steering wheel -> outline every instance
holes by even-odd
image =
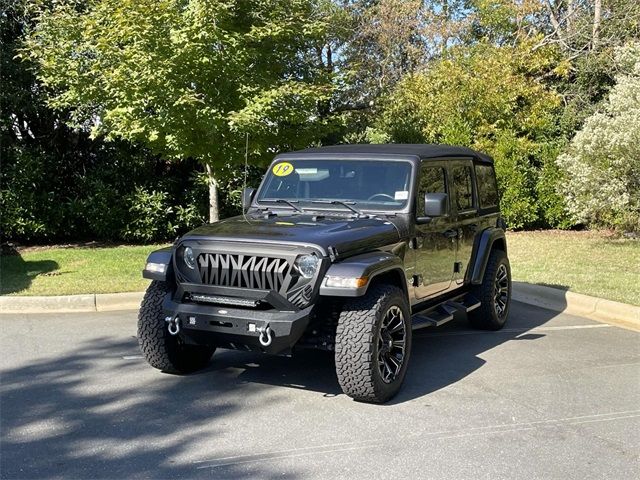
[[[371,201],[372,200],[376,197],[378,197],[378,196],[387,198],[393,201],[395,201],[395,198],[390,195],[383,193],[378,193],[371,196],[367,199],[367,201]]]

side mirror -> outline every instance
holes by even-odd
[[[256,191],[256,189],[252,188],[245,188],[242,193],[242,207],[245,212],[248,208],[249,208],[251,204]]]
[[[447,215],[448,211],[448,197],[446,193],[425,193],[425,208],[424,215],[427,217],[441,217]]]

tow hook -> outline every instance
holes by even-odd
[[[268,323],[264,327],[260,327],[256,328],[256,331],[259,332],[259,341],[262,346],[267,347],[271,344],[273,339],[272,336],[272,331]]]
[[[174,317],[169,316],[165,318],[165,322],[166,321],[168,325],[168,329],[169,333],[173,336],[177,335],[180,331],[180,321],[178,315],[172,316]]]

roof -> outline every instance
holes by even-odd
[[[414,156],[423,159],[458,156],[461,157],[473,157],[483,162],[489,163],[493,163],[492,157],[466,147],[434,144],[345,144],[306,149],[288,153],[285,155],[296,154],[359,154],[382,155],[397,155]]]

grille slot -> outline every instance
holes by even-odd
[[[291,268],[287,259],[238,254],[218,253],[203,253],[198,256],[198,267],[201,280],[203,284],[243,288],[281,291],[289,276]]]
[[[298,307],[303,308],[309,304],[313,291],[313,287],[309,284],[308,284],[294,292],[289,298],[289,301]]]

